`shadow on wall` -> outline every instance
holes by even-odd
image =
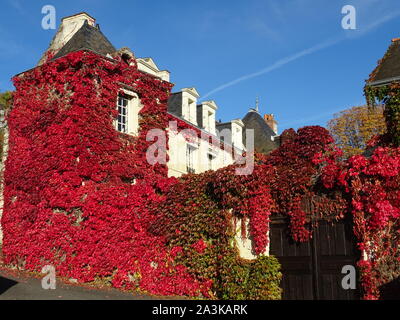
[[[0,276],[0,295],[4,293],[9,289],[18,283],[18,282],[15,281],[10,279],[6,278]]]

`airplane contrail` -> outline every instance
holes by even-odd
[[[203,96],[201,100],[202,100],[215,93],[232,86],[240,82],[262,75],[270,72],[283,66],[304,56],[311,54],[315,52],[333,45],[345,39],[342,38],[335,38],[337,39],[332,39],[323,42],[310,48],[301,51],[293,55],[284,58],[277,61],[273,64],[259,71],[245,75],[234,80],[224,84],[210,91]]]
[[[321,50],[332,46],[341,42],[353,38],[346,35],[338,37],[329,39],[307,49],[301,51],[297,53],[284,58],[277,61],[273,64],[265,68],[253,73],[248,74],[226,83],[210,91],[203,96],[200,100],[202,101],[213,94],[246,80],[257,77],[261,75],[266,74],[283,66],[300,58],[314,53]],[[364,28],[361,32],[356,34],[354,37],[358,37],[363,35],[380,25],[400,15],[400,11],[396,11],[389,14],[371,24]]]

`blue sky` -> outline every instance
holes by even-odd
[[[390,44],[391,38],[400,37],[400,0],[265,0],[227,1],[204,0],[200,1],[180,0],[160,1],[112,0],[45,0],[3,0],[0,16],[0,91],[12,89],[10,77],[35,65],[53,37],[55,30],[42,30],[41,25],[42,15],[41,10],[44,5],[54,5],[57,11],[57,28],[62,17],[83,11],[87,12],[96,18],[102,31],[117,48],[126,46],[131,48],[137,57],[152,57],[161,69],[168,69],[171,73],[171,80],[175,85],[174,91],[193,86],[207,99],[214,99],[219,107],[217,118],[225,121],[235,118],[242,118],[258,96],[260,100],[260,113],[274,113],[281,131],[290,127],[297,128],[307,125],[325,125],[334,113],[352,106],[364,104],[363,90],[364,82]],[[341,10],[344,5],[352,5],[356,8],[357,30],[344,30],[340,24],[343,17]]]

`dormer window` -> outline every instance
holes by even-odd
[[[240,119],[236,119],[229,122],[224,123],[220,123],[220,121],[217,125],[218,129],[218,137],[222,140],[223,138],[225,142],[233,147],[239,148],[240,150],[244,149],[242,138],[242,134],[244,125],[242,121]]]
[[[209,111],[207,113],[207,125],[206,129],[209,131],[212,131],[213,125],[213,121],[215,121],[213,116],[214,114],[213,112]]]
[[[168,104],[168,111],[175,115],[196,126],[198,125],[197,120],[196,106],[199,95],[195,88],[185,88],[178,92],[174,93],[169,97]]]
[[[214,101],[206,101],[197,106],[197,117],[199,125],[202,128],[206,131],[210,133],[215,135],[216,134],[215,125],[216,127],[215,120],[215,116],[217,108],[217,106]]]
[[[231,136],[232,142],[232,146],[236,147],[240,149],[243,149],[242,132],[244,124],[243,123],[241,120],[237,119],[238,120],[232,120],[231,122],[232,138]]]
[[[188,99],[188,108],[186,109],[187,115],[186,120],[190,121],[191,122],[195,122],[196,118],[195,112],[196,108],[195,110],[196,101],[189,98]]]

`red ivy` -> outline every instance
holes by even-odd
[[[341,162],[341,153],[333,147],[333,139],[324,128],[317,126],[286,130],[281,137],[282,146],[267,156],[257,155],[253,175],[241,176],[235,174],[235,165],[199,175],[188,175],[181,179],[167,178],[167,167],[163,165],[152,166],[147,163],[146,152],[151,142],[145,140],[149,128],[167,129],[169,120],[177,120],[179,130],[194,128],[167,113],[167,101],[173,85],[139,71],[135,61],[126,62],[118,56],[108,59],[89,52],[79,51],[55,60],[49,56],[45,64],[13,78],[16,89],[13,108],[8,117],[9,133],[9,150],[5,173],[4,208],[2,223],[4,234],[3,251],[6,263],[18,264],[28,270],[40,270],[44,264],[55,264],[59,275],[85,281],[106,278],[116,287],[137,288],[156,294],[170,295],[213,296],[212,289],[218,277],[218,266],[227,249],[232,232],[230,224],[234,215],[248,220],[256,254],[264,253],[268,244],[270,214],[283,213],[289,218],[292,237],[297,241],[308,241],[312,235],[308,214],[340,219],[349,208],[353,215],[354,231],[359,240],[359,246],[369,257],[359,263],[365,298],[378,298],[378,286],[387,280],[378,271],[379,263],[389,257],[397,257],[400,204],[399,179],[400,149],[378,147],[371,158],[356,156]],[[113,124],[116,114],[116,97],[124,85],[138,93],[141,102],[139,135],[134,137],[118,133]],[[320,197],[311,213],[304,209],[303,199]],[[331,197],[332,191],[339,191],[340,196]],[[195,130],[197,137],[202,133]]]

